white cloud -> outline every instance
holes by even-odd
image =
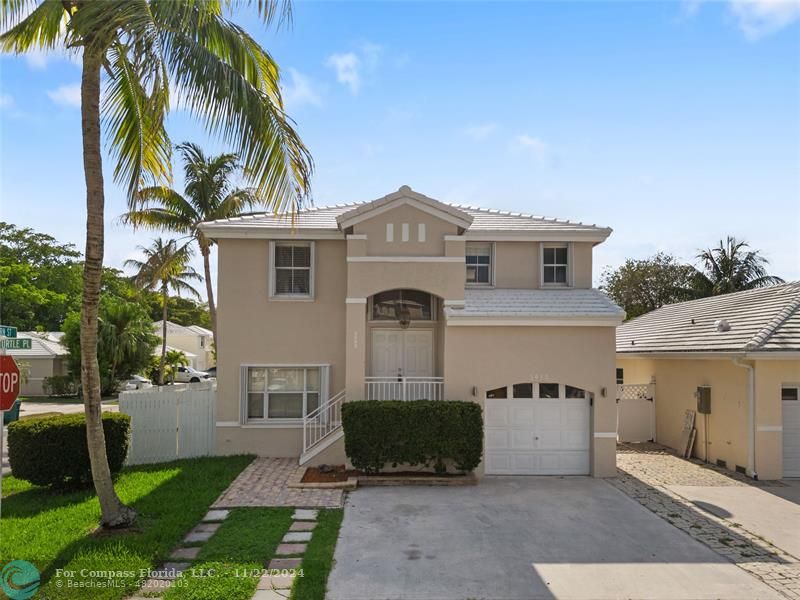
[[[14,99],[11,95],[7,94],[0,94],[0,108],[5,109],[14,108]]]
[[[291,82],[282,86],[282,93],[284,101],[287,107],[296,107],[306,105],[321,106],[322,100],[311,79],[293,68],[288,68]]]
[[[494,123],[486,123],[482,124],[468,126],[464,130],[464,134],[472,139],[476,141],[482,141],[490,137],[497,129],[497,125]]]
[[[380,64],[383,51],[383,46],[370,42],[364,42],[359,45],[357,50],[344,53],[335,53],[328,57],[326,65],[334,69],[338,82],[348,87],[354,95],[359,93],[365,75],[375,71]]]
[[[800,0],[730,0],[730,7],[739,27],[749,41],[755,41],[786,27],[800,18]]]
[[[53,102],[61,106],[74,107],[80,107],[81,103],[81,97],[80,84],[72,84],[58,87],[57,89],[47,91],[47,94]]]
[[[25,52],[24,57],[28,67],[34,70],[42,70],[46,69],[50,61],[68,61],[77,66],[81,66],[81,56],[75,51],[67,51],[64,47],[60,46],[49,50],[33,49]]]
[[[549,156],[550,150],[549,145],[540,139],[526,134],[521,134],[516,137],[516,142],[517,146],[528,152],[541,162]]]
[[[350,88],[351,93],[357,94],[361,85],[360,65],[361,61],[355,53],[350,52],[342,54],[334,54],[329,57],[326,64],[335,70],[337,81]]]

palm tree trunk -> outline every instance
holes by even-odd
[[[217,344],[217,322],[216,307],[211,280],[210,257],[210,248],[208,247],[201,246],[201,253],[203,257],[204,265],[204,275],[211,323],[213,336],[213,342],[216,350],[218,351]]]
[[[164,385],[164,378],[165,362],[167,342],[167,328],[168,306],[168,289],[165,284],[162,288],[162,344],[161,355],[159,365],[159,385]]]
[[[97,355],[98,313],[104,246],[104,188],[100,139],[100,113],[99,109],[101,54],[89,46],[84,49],[81,88],[81,103],[83,154],[87,199],[87,221],[81,320],[81,373],[86,419],[87,442],[93,481],[101,509],[101,526],[108,528],[128,526],[136,519],[136,512],[121,502],[115,491],[107,457],[101,410],[101,382]]]

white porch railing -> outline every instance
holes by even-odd
[[[444,400],[444,381],[442,377],[365,377],[365,400]]]
[[[327,438],[341,429],[341,408],[346,394],[344,389],[319,407],[307,415],[303,420],[303,452],[307,452],[315,446],[321,443]]]

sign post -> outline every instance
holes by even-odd
[[[2,496],[2,464],[3,450],[4,412],[12,408],[18,397],[20,390],[20,371],[13,357],[4,354],[0,356],[0,507]]]

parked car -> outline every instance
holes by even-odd
[[[172,380],[176,383],[196,383],[210,378],[209,372],[199,371],[189,366],[179,366],[174,373]]]
[[[211,378],[216,378],[217,374],[217,368],[218,367],[214,366],[210,368],[206,370],[206,371]]]
[[[154,387],[151,381],[145,377],[140,375],[134,375],[124,383],[124,389],[127,391],[137,390],[150,388]]]

